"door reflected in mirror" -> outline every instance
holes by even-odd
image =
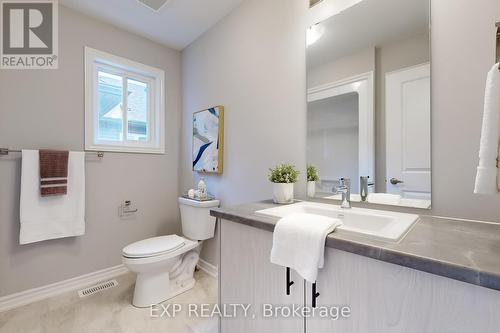
[[[341,200],[342,179],[350,178],[350,200],[370,203],[403,206],[428,209],[431,205],[431,135],[430,131],[431,93],[429,10],[429,0],[364,0],[329,18],[309,28],[307,32],[307,99],[308,103],[307,122],[307,164],[316,168],[320,179],[308,182],[308,195],[335,200]]]

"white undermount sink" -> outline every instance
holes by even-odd
[[[341,234],[356,234],[374,239],[385,241],[398,242],[403,238],[418,219],[418,215],[394,212],[360,208],[343,209],[335,205],[304,201],[292,204],[257,211],[256,213],[269,216],[278,217],[284,217],[291,214],[298,213],[303,213],[320,215],[335,218],[341,219],[344,224],[336,228],[335,232]]]

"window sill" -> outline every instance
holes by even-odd
[[[146,154],[162,155],[166,153],[164,148],[152,148],[132,147],[116,146],[102,145],[91,145],[93,146],[88,146],[84,149],[87,151],[113,152],[120,153]]]

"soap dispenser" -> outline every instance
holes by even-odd
[[[200,199],[206,199],[207,197],[207,189],[206,184],[203,177],[201,177],[199,182],[198,183],[198,195]]]

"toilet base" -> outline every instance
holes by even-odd
[[[157,276],[153,277],[149,276],[137,276],[132,305],[139,308],[145,308],[157,304],[162,303],[191,289],[195,286],[196,282],[194,278],[187,279],[183,281],[175,281],[169,280],[168,272],[165,276]]]
[[[170,290],[170,283],[169,272],[158,272],[156,273],[141,273],[137,274],[132,304],[136,307],[143,308],[151,306],[151,305],[160,303],[169,298]]]
[[[171,280],[171,289],[169,297],[167,300],[174,297],[179,295],[193,288],[194,287],[196,282],[194,278],[192,278],[185,281],[184,281],[176,286],[173,285]]]
[[[181,259],[175,267],[170,271],[166,271],[161,270],[150,272],[138,272],[137,276],[132,304],[136,307],[142,308],[161,303],[176,296],[193,288],[196,282],[193,276],[196,265],[199,259],[199,253],[195,250],[191,250],[183,255]]]

